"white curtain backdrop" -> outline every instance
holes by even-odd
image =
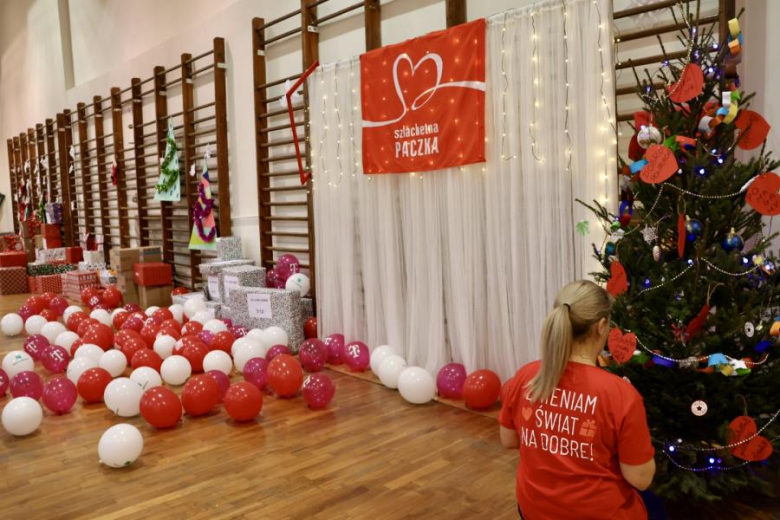
[[[361,154],[360,69],[358,58],[321,67],[309,79],[316,246],[318,321],[321,334],[343,332],[348,340],[364,340],[372,349],[387,343],[400,349],[410,365],[422,366],[434,374],[447,362],[462,362],[468,371],[489,367],[505,379],[524,363],[537,358],[541,326],[558,289],[569,281],[584,277],[597,266],[591,256],[591,242],[600,246],[604,235],[588,211],[573,200],[578,198],[615,204],[616,176],[610,16],[609,0],[553,0],[490,17],[487,24],[486,163],[416,174],[366,176],[362,172]],[[591,221],[591,236],[578,236],[573,228],[580,219]]]

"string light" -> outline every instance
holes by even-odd
[[[500,60],[502,77],[504,84],[502,91],[502,126],[501,151],[501,159],[506,161],[516,158],[516,154],[510,156],[506,154],[507,126],[507,121],[506,100],[509,83],[506,71],[505,60],[506,53],[505,44],[505,37],[507,21],[507,11],[504,14],[504,23],[501,34],[501,55]],[[538,79],[534,81],[538,83]]]
[[[530,15],[532,28],[532,35],[533,47],[532,56],[534,83],[537,88],[532,87],[532,98],[533,103],[532,116],[532,121],[529,126],[529,134],[531,141],[531,153],[535,160],[540,163],[544,163],[544,159],[539,157],[536,149],[537,145],[536,138],[537,109],[539,106],[537,95],[538,82],[538,67],[537,63],[538,45],[538,36],[536,32],[535,16],[536,12],[532,10]]]
[[[567,24],[568,18],[566,8],[566,3],[565,1],[561,3],[563,10],[563,37],[564,41],[563,46],[565,62],[564,68],[565,98],[565,110],[564,131],[567,144],[567,161],[565,169],[566,173],[570,171],[572,156],[572,143],[569,131],[569,119],[570,115],[569,106],[570,103],[569,94],[568,64],[569,62]]]

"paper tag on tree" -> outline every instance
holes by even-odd
[[[248,293],[248,310],[250,318],[268,319],[272,319],[271,298],[271,294],[255,293]]]

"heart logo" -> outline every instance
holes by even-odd
[[[635,334],[631,333],[623,334],[621,330],[617,328],[613,328],[608,335],[608,349],[615,361],[620,364],[627,362],[632,358],[633,354],[636,349],[637,341]]]
[[[741,130],[738,140],[738,147],[745,150],[751,150],[760,146],[766,139],[771,127],[767,122],[759,113],[749,110],[742,110],[734,122],[734,125]]]
[[[640,177],[642,181],[651,184],[655,184],[663,182],[676,173],[679,168],[674,152],[670,149],[663,145],[657,144],[650,145],[645,154],[645,158],[649,163],[644,166],[640,172]]]
[[[607,291],[614,296],[616,296],[628,290],[627,273],[619,261],[613,261],[610,267],[611,277],[607,284]]]
[[[780,214],[780,194],[777,193],[780,189],[780,176],[772,172],[759,175],[750,185],[747,191],[746,201],[754,210],[763,215],[772,216]]]
[[[758,430],[754,420],[748,416],[739,416],[732,421],[729,425],[729,435],[728,440],[730,444],[736,443],[752,437],[752,439],[737,446],[730,450],[734,456],[747,461],[761,461],[766,459],[773,453],[773,447],[771,443],[767,438],[759,436],[755,436]]]
[[[703,71],[699,65],[694,63],[688,63],[683,70],[679,82],[670,86],[670,91],[669,98],[676,103],[684,103],[698,96],[702,93],[704,81]]]
[[[522,415],[525,421],[528,421],[531,416],[533,412],[532,408],[531,408],[526,407],[522,408]]]
[[[410,107],[415,110],[423,106],[433,97],[435,91],[429,88],[439,86],[443,72],[443,66],[441,58],[436,54],[428,54],[415,63],[404,53],[394,64],[393,73],[396,89],[399,99],[404,107]]]

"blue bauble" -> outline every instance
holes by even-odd
[[[695,219],[686,219],[685,225],[687,241],[692,242],[700,238],[703,232],[703,226],[701,222]]]
[[[605,253],[607,256],[611,256],[615,254],[616,248],[616,244],[613,242],[607,242],[605,246]]]
[[[735,231],[733,227],[728,234],[723,238],[721,245],[724,250],[728,252],[736,250],[737,251],[741,251],[744,246],[744,241]]]

